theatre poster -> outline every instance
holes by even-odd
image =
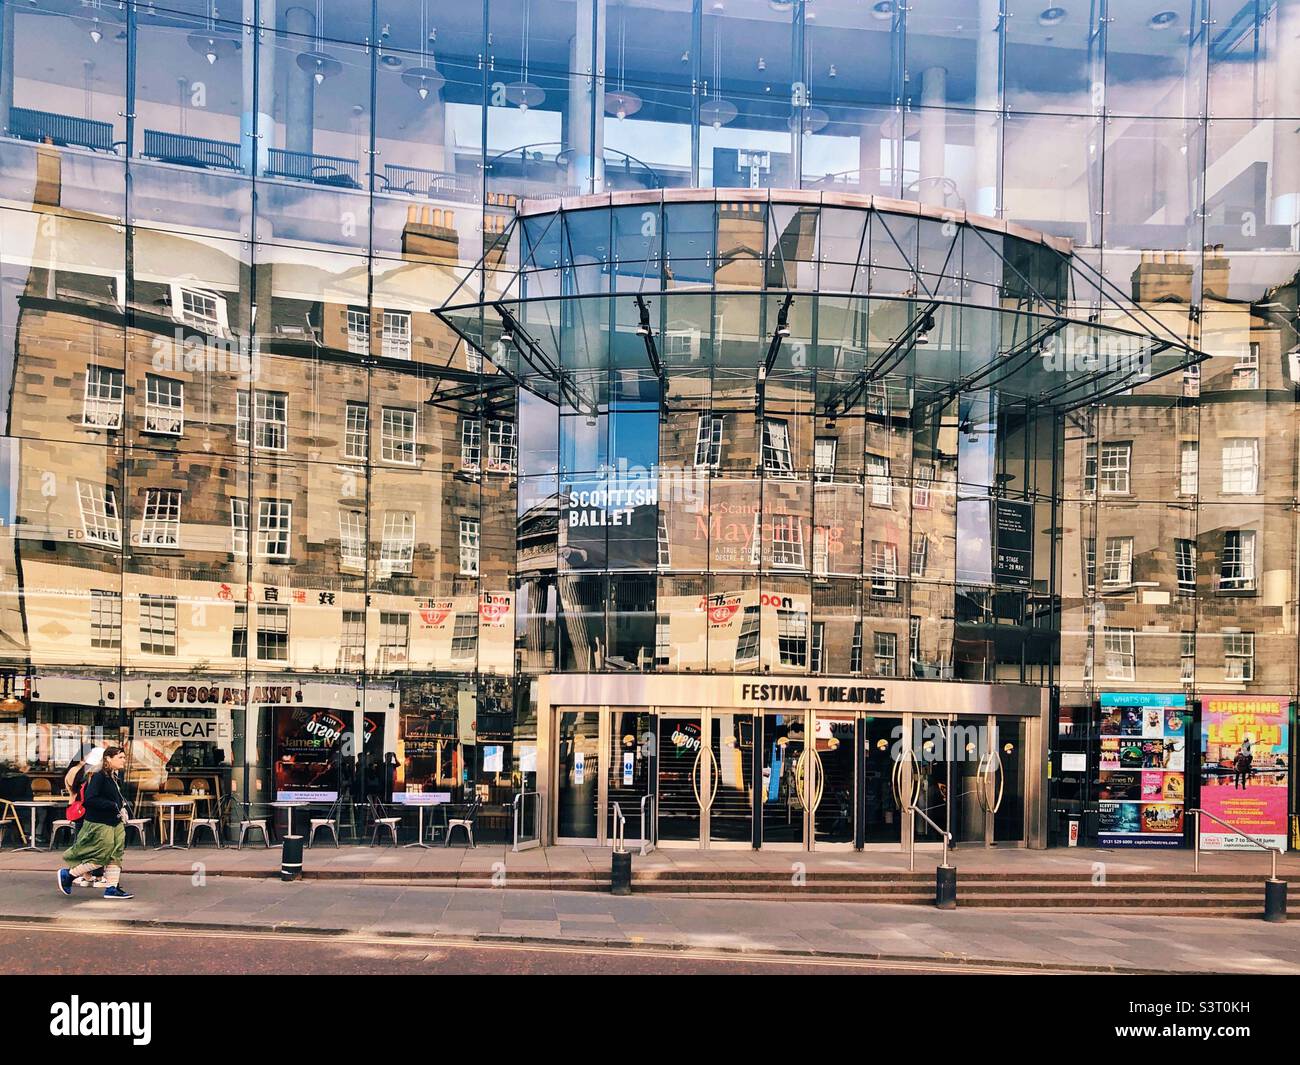
[[[1290,699],[1283,697],[1226,695],[1203,697],[1200,758],[1201,808],[1268,846],[1286,849],[1289,778],[1289,733]],[[1200,829],[1201,847],[1220,850],[1257,850],[1250,842],[1204,816]]]
[[[1182,693],[1101,693],[1100,708],[1098,783],[1099,812],[1098,843],[1105,847],[1178,847],[1184,845],[1185,763],[1191,716]]]

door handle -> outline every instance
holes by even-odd
[[[824,765],[819,753],[813,748],[808,766],[812,772],[814,785],[812,791],[812,801],[810,805],[811,811],[815,813],[820,806],[824,791]]]
[[[710,811],[716,798],[720,783],[720,764],[716,754],[711,747],[707,749],[710,757],[711,771],[711,784],[708,808]]]
[[[698,752],[691,771],[691,781],[694,794],[698,807],[702,810],[704,809],[699,784],[699,772],[702,758],[703,758],[703,749]]]

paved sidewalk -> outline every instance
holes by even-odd
[[[419,849],[323,845],[304,851],[304,871],[307,876],[452,879],[458,877],[481,878],[501,869],[534,877],[609,874],[612,859],[609,847],[547,847],[512,854],[508,845]],[[799,863],[811,877],[819,872],[858,873],[905,872],[908,868],[908,854],[895,850],[804,852],[783,851],[659,849],[644,857],[634,851],[633,871],[701,872],[715,875],[789,872]],[[1191,873],[1194,854],[1186,850],[1066,848],[1040,849],[957,847],[950,860],[963,872],[1058,874],[1088,877],[1095,863],[1104,863],[1106,874],[1150,874]],[[192,874],[194,863],[202,863],[206,875],[267,876],[278,875],[281,850],[257,845],[238,850],[208,846],[185,850],[127,849],[125,866],[129,871]],[[1242,851],[1202,854],[1201,873],[1268,875],[1270,864],[1266,854]],[[59,853],[9,850],[0,852],[0,876],[9,871],[53,870],[59,863]],[[940,860],[939,847],[917,848],[916,871],[930,871]],[[1300,881],[1300,852],[1279,858],[1279,875]]]
[[[328,884],[214,876],[199,885],[184,877],[136,874],[123,880],[138,895],[132,902],[114,903],[83,889],[70,899],[58,894],[52,873],[8,872],[0,876],[0,922],[52,922],[64,927],[126,921],[156,927],[224,929],[231,934],[262,932],[467,939],[608,947],[612,945],[863,957],[896,960],[936,959],[1004,963],[1033,968],[1115,971],[1300,974],[1300,922],[1283,925],[1235,919],[1165,918],[1149,915],[1082,915],[1059,912],[942,911],[871,904],[676,898],[526,890],[458,889],[365,882]]]

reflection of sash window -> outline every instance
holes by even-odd
[[[146,400],[144,432],[176,436],[182,435],[184,422],[184,387],[181,381],[148,374],[146,378]]]
[[[800,668],[807,666],[808,648],[808,616],[806,611],[777,609],[778,650],[779,661],[782,666]]]
[[[451,650],[451,656],[453,660],[463,661],[474,659],[477,651],[478,621],[478,613],[457,613],[455,619]]]
[[[122,422],[124,382],[124,372],[110,367],[88,366],[83,401],[83,425],[107,429],[120,429]]]
[[[365,567],[366,557],[365,522],[363,513],[355,510],[344,510],[339,512],[340,554],[341,566],[345,568],[361,569]]]
[[[859,621],[854,623],[850,657],[850,672],[855,674],[862,673],[863,635],[863,624]]]
[[[796,515],[776,515],[772,521],[772,566],[778,568],[802,568],[805,564],[801,522]]]
[[[774,476],[789,477],[793,476],[793,468],[788,424],[785,420],[765,419],[763,427],[763,436],[762,455],[763,469]]]
[[[895,599],[898,591],[897,572],[897,550],[895,544],[879,541],[872,541],[872,567],[871,598],[876,599]]]
[[[385,511],[384,517],[379,564],[380,577],[396,574],[410,574],[412,570],[415,533],[414,532],[415,517],[412,512],[402,511]]]
[[[257,605],[257,659],[265,661],[288,661],[289,626],[289,610],[288,606]]]
[[[173,489],[151,489],[147,489],[140,539],[141,545],[160,547],[178,547],[180,524],[179,518],[180,500],[180,491]]]
[[[694,463],[696,468],[715,468],[719,465],[722,438],[723,416],[714,414],[701,414],[698,421]]]
[[[1120,628],[1104,627],[1104,659],[1107,679],[1120,680],[1133,680],[1135,676],[1135,630],[1128,628]]]
[[[380,633],[379,648],[380,666],[405,665],[408,660],[409,632],[409,613],[380,611]]]
[[[760,607],[756,604],[745,607],[740,633],[738,638],[735,656],[735,662],[738,667],[744,664],[756,663],[758,658],[759,646]]]
[[[1241,681],[1253,681],[1254,649],[1254,632],[1224,633],[1225,676],[1228,680]]]
[[[365,644],[365,612],[360,610],[343,610],[339,664],[340,668],[359,668],[364,664]]]
[[[897,634],[887,632],[874,632],[873,637],[873,647],[874,671],[877,676],[891,677],[896,674]]]
[[[121,527],[114,488],[78,480],[78,501],[83,531],[87,541],[108,546],[121,547]]]

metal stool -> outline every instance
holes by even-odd
[[[263,833],[265,847],[270,848],[268,823],[267,819],[247,819],[239,821],[239,832],[237,844],[237,849],[241,849],[246,835],[251,830],[259,830]]]
[[[327,817],[310,819],[310,829],[307,844],[309,848],[313,846],[315,834],[322,829],[327,829],[333,837],[335,848],[340,847],[336,821],[332,818]]]
[[[222,846],[220,831],[221,821],[215,817],[207,817],[205,818],[195,818],[190,821],[187,837],[187,846],[193,846],[195,834],[198,829],[206,828],[210,830],[219,850]]]

